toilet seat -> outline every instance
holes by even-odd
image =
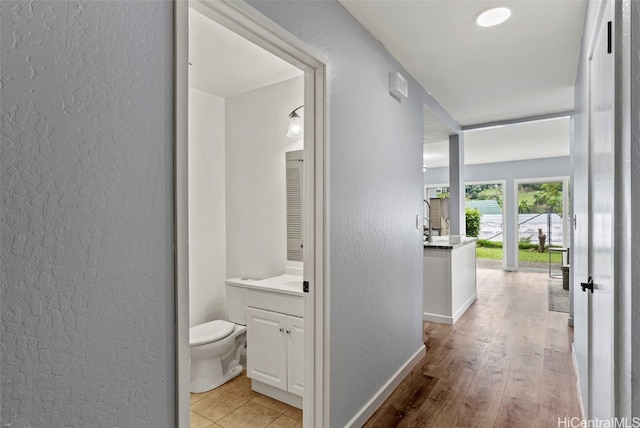
[[[195,326],[190,328],[190,346],[196,346],[217,341],[223,339],[231,334],[234,330],[236,325],[231,322],[223,320],[216,320]]]

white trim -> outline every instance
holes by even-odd
[[[193,0],[189,2],[176,0],[176,113],[176,122],[177,168],[176,208],[177,212],[176,299],[176,335],[178,341],[176,359],[176,419],[180,427],[189,427],[189,397],[188,298],[188,230],[186,201],[187,171],[186,157],[187,149],[186,125],[188,118],[188,72],[187,68],[188,48],[188,6],[193,7],[215,21],[305,72],[305,142],[305,183],[313,196],[305,212],[310,220],[306,222],[304,279],[310,283],[310,291],[305,298],[305,354],[306,366],[303,408],[303,427],[322,427],[329,418],[328,383],[329,379],[328,278],[327,244],[328,240],[327,210],[328,190],[325,178],[328,174],[327,109],[326,69],[328,60],[322,55],[302,42],[246,3],[230,0]],[[183,348],[186,339],[186,353]]]
[[[581,414],[581,418],[585,420],[585,413],[584,406],[583,402],[580,382],[580,378],[578,375],[579,371],[578,366],[577,357],[575,349],[575,342],[571,344],[572,352],[572,357],[574,372],[576,375],[576,383],[577,393]]]
[[[512,119],[491,122],[481,123],[470,125],[462,126],[462,131],[468,131],[483,130],[505,126],[512,125],[553,120],[560,118],[564,118],[574,116],[574,111],[572,110],[560,112]]]
[[[425,321],[443,324],[447,324],[452,325],[453,323],[453,317],[424,312],[423,315],[423,321]]]
[[[174,294],[175,304],[174,322],[176,347],[175,352],[175,398],[176,402],[175,423],[176,427],[188,427],[190,419],[190,384],[189,361],[190,356],[189,339],[189,259],[188,232],[188,2],[177,0],[174,4],[175,72],[175,103],[174,107],[175,133],[174,152],[175,156],[174,173],[174,279],[175,289]]]
[[[277,400],[299,409],[303,409],[303,398],[290,392],[284,390],[264,383],[259,381],[252,379],[251,386],[252,386],[252,390],[259,393],[273,398]]]
[[[419,362],[423,359],[426,354],[426,346],[422,345],[414,354],[378,391],[365,405],[344,427],[362,427],[367,421],[391,394],[400,383]]]
[[[570,189],[570,177],[565,177],[563,181],[563,192],[562,196],[563,212],[563,247],[566,248],[570,247],[570,236],[572,232],[570,223],[570,219],[572,214],[569,197]],[[567,262],[570,262],[569,258],[567,258]]]
[[[515,266],[515,270],[504,269],[508,271],[518,271],[519,270],[519,190],[518,188],[521,183],[530,184],[538,183],[561,182],[563,186],[563,211],[565,212],[571,208],[564,202],[569,200],[568,193],[570,191],[568,183],[570,179],[570,176],[550,176],[552,177],[518,178],[513,180],[515,196],[514,200],[515,208],[514,212],[515,220],[514,226],[515,226],[514,242],[516,250]],[[564,246],[569,233],[572,233],[571,229],[564,229],[567,224],[567,215],[563,215],[563,244]]]
[[[427,321],[432,322],[452,325],[459,320],[466,311],[477,299],[477,293],[474,293],[456,312],[453,316],[444,315],[424,312],[423,315],[423,321]]]
[[[477,299],[477,293],[474,293],[456,312],[453,316],[453,323],[455,324],[465,312]]]
[[[505,237],[506,237],[505,228],[505,220],[507,217],[507,208],[506,204],[507,198],[507,180],[503,180],[502,183],[502,234],[503,238],[502,241],[502,267],[503,271],[508,271],[507,260],[507,253],[506,255],[507,247],[507,243]]]
[[[519,203],[519,190],[518,192],[519,185],[518,180],[514,178],[513,183],[513,190],[514,194],[513,203],[513,226],[514,230],[512,231],[513,235],[511,241],[511,245],[513,246],[515,254],[513,266],[506,266],[505,271],[515,272],[519,270]]]

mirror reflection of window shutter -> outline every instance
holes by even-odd
[[[291,152],[286,152],[286,185],[287,215],[287,260],[292,261],[303,261],[303,252],[302,235],[303,225],[302,221],[303,181],[303,150]]]
[[[437,198],[430,198],[430,214],[429,218],[431,223],[431,227],[434,229],[439,229],[442,227],[441,222],[441,215],[442,217],[441,208],[441,199]]]

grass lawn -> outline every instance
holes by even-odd
[[[521,201],[526,200],[527,204],[531,206],[535,205],[535,197],[538,192],[536,191],[532,191],[534,192],[529,192],[525,193],[521,192],[518,195],[518,200],[519,204]]]
[[[519,249],[519,260],[522,261],[544,263],[548,263],[548,252],[540,253],[534,250],[534,251]],[[495,248],[477,247],[476,252],[477,258],[500,260],[502,259],[502,248]],[[552,263],[562,263],[562,253],[552,253]]]

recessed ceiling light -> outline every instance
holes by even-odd
[[[486,27],[494,26],[502,23],[506,21],[510,16],[511,12],[508,8],[502,7],[497,7],[485,11],[478,15],[476,21],[479,26]]]

